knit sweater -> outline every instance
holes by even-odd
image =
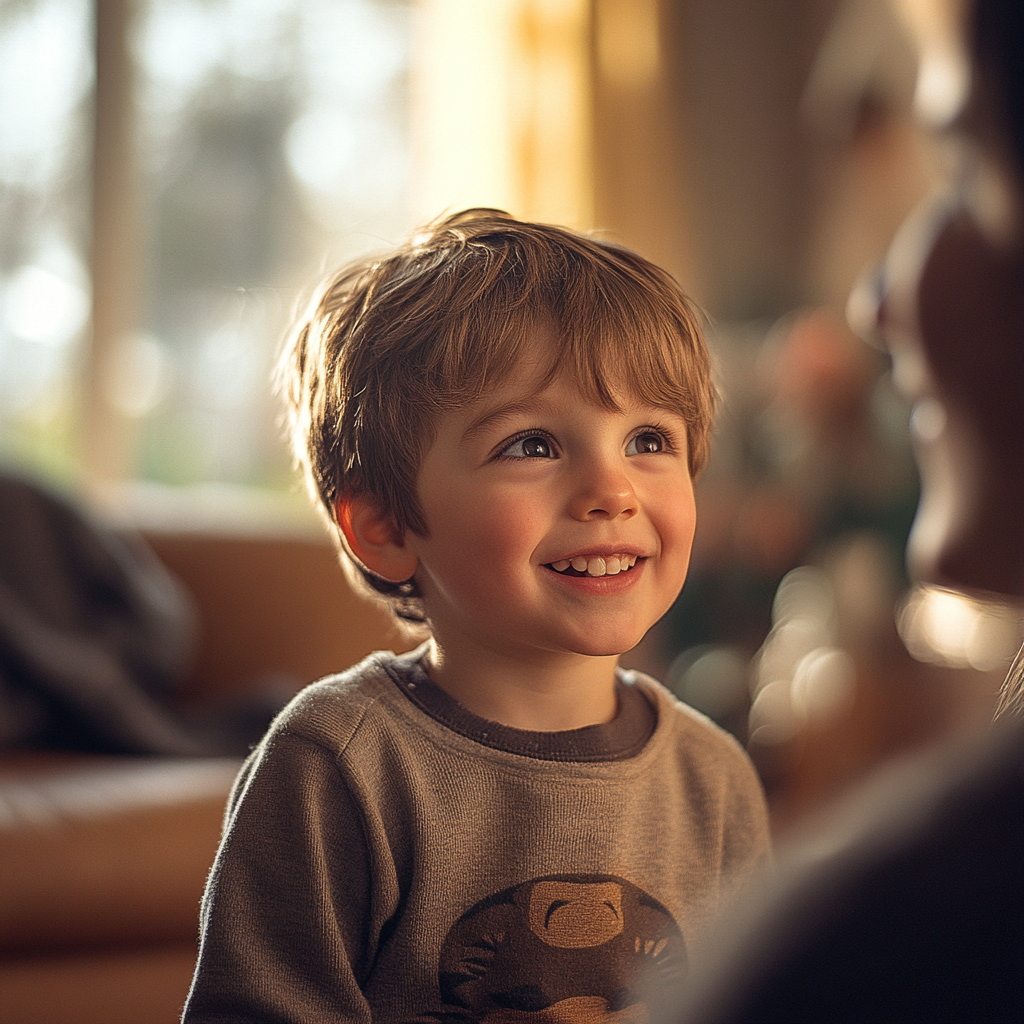
[[[558,733],[528,733],[477,718],[432,683],[419,664],[423,648],[404,657],[378,652],[350,671],[309,686],[285,710],[243,767],[228,807],[224,836],[204,898],[199,962],[184,1022],[440,1021],[595,1019],[622,1011],[630,1021],[652,1010],[659,991],[678,991],[718,915],[769,856],[763,792],[748,760],[733,739],[640,673],[618,673],[619,712],[613,723]]]

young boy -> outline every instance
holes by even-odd
[[[721,906],[768,856],[766,815],[760,785],[738,744],[653,681],[616,665],[674,601],[685,579],[695,519],[692,479],[706,461],[715,392],[696,314],[671,277],[630,251],[553,227],[518,222],[498,211],[470,210],[436,224],[390,257],[346,268],[324,286],[284,356],[284,380],[298,458],[341,540],[345,563],[403,619],[424,623],[430,638],[410,655],[377,653],[346,673],[309,686],[282,714],[241,770],[203,907],[201,953],[185,1021],[550,1021],[647,1019],[661,990],[678,988]]]

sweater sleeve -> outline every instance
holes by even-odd
[[[742,891],[751,884],[763,881],[764,875],[771,865],[771,832],[768,820],[768,810],[763,787],[753,764],[730,735],[729,743],[735,747],[738,757],[734,759],[724,779],[727,798],[726,826],[723,838],[722,859],[723,871],[733,890]]]
[[[360,989],[374,957],[370,947],[371,872],[360,812],[338,769],[334,754],[313,742],[285,731],[269,737],[244,766],[227,812],[224,835],[203,901],[199,960],[182,1024],[248,1022],[370,1021],[370,1009]]]
[[[732,771],[724,774],[727,798],[726,820],[723,836],[722,862],[723,874],[723,910],[736,901],[749,896],[764,881],[772,866],[772,849],[768,810],[761,781],[744,751],[738,750],[739,758],[734,761]]]

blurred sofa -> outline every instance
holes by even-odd
[[[23,751],[0,753],[0,1019],[7,1024],[170,1024],[179,1018],[195,960],[199,899],[218,842],[224,804],[239,762],[230,758],[155,758]],[[206,533],[150,532],[146,537],[158,555],[192,592],[200,612],[200,643],[185,695],[196,707],[213,706],[238,697],[257,681],[270,679],[294,689],[326,673],[347,667],[375,648],[409,646],[381,612],[349,591],[330,544],[313,539],[226,536]]]

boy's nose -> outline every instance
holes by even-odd
[[[597,519],[615,519],[621,517],[629,518],[637,512],[636,495],[627,474],[608,468],[586,471],[582,476],[578,487],[570,502],[570,513],[573,518],[582,521]]]

